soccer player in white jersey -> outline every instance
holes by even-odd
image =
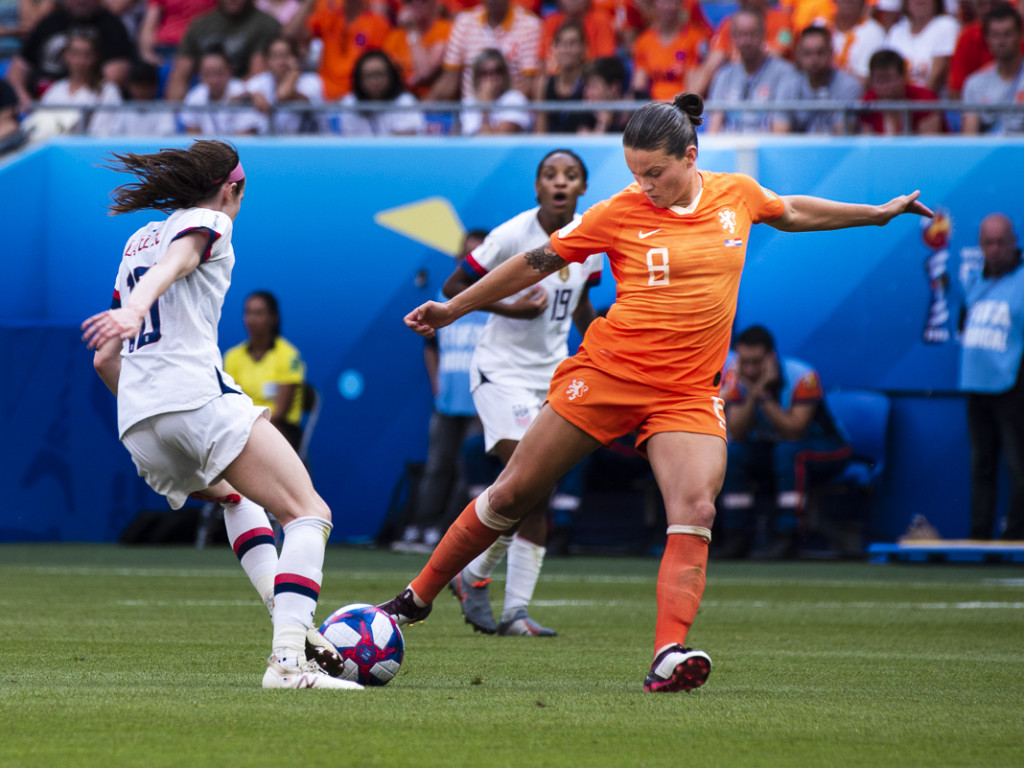
[[[599,253],[581,263],[572,263],[510,299],[484,308],[491,313],[471,362],[470,373],[474,403],[483,425],[486,449],[506,464],[544,402],[556,367],[568,356],[567,339],[573,322],[582,336],[595,316],[587,291],[600,280],[603,260]],[[515,533],[505,534],[454,578],[449,587],[460,601],[465,619],[478,632],[511,636],[554,636],[556,631],[542,626],[529,617],[527,609],[538,579],[546,550],[548,499],[544,499],[525,517]],[[535,183],[538,206],[521,213],[495,228],[446,281],[443,291],[450,298],[518,253],[545,245],[553,233],[580,216],[576,212],[577,200],[586,192],[587,170],[582,160],[569,149],[557,149],[547,153],[538,166]],[[491,573],[507,552],[508,558],[504,607],[498,624],[491,611],[488,587]]]
[[[116,214],[153,208],[170,214],[168,218],[145,225],[128,239],[118,272],[112,308],[87,319],[81,327],[98,375],[118,399],[118,433],[145,481],[178,510],[189,496],[226,503],[225,521],[238,558],[271,611],[273,622],[272,652],[262,682],[263,688],[313,688],[358,689],[362,686],[330,676],[306,653],[309,638],[319,638],[311,625],[319,594],[325,546],[331,527],[331,511],[315,491],[307,471],[285,438],[270,424],[268,408],[258,408],[223,370],[216,330],[234,262],[231,234],[247,182],[236,150],[219,141],[197,141],[186,149],[166,149],[152,155],[115,154],[112,169],[133,174],[138,181],[117,187],[110,210]],[[269,532],[264,507],[283,525],[286,535],[279,557]]]

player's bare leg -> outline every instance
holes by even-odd
[[[718,436],[679,432],[667,432],[654,435],[647,441],[646,448],[665,503],[668,522],[668,537],[658,576],[657,593],[658,612],[655,633],[655,658],[644,686],[647,691],[689,691],[703,684],[710,673],[711,661],[706,653],[685,647],[686,638],[700,605],[706,580],[707,554],[715,512],[714,501],[722,486],[726,462],[726,442]]]
[[[543,499],[547,498],[556,481],[584,457],[600,446],[600,442],[569,422],[545,404],[529,428],[507,465],[493,485],[467,506],[439,543],[427,564],[406,591],[381,607],[401,624],[422,620],[429,612],[430,605],[442,589],[475,557],[511,528]]]
[[[312,626],[320,589],[325,546],[331,529],[330,510],[314,489],[306,469],[283,435],[264,418],[256,419],[246,446],[224,473],[223,478],[246,497],[251,499],[269,512],[282,523],[285,535],[274,580],[273,649],[263,681],[265,688],[358,688],[362,686],[331,677],[305,655],[307,638]]]
[[[542,626],[529,617],[527,610],[539,577],[546,551],[547,523],[550,493],[521,519],[515,531],[503,534],[489,547],[456,575],[449,584],[449,588],[459,601],[464,618],[475,630],[488,634],[536,636],[540,637],[555,636],[555,631]],[[490,577],[494,569],[507,554],[508,558],[504,605],[500,625],[495,621],[491,608],[489,590]],[[505,467],[520,441],[499,440],[494,448],[494,452]]]
[[[275,538],[266,513],[263,508],[240,494],[228,482],[221,480],[203,491],[190,494],[193,498],[208,502],[216,503],[221,506],[228,540],[243,569],[272,616],[273,612],[274,580],[277,569],[278,557]]]

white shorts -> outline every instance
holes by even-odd
[[[508,386],[493,382],[486,381],[479,384],[472,392],[475,407],[483,427],[486,450],[489,454],[500,440],[520,441],[531,423],[537,416],[547,397],[547,389],[539,390],[515,386]]]
[[[173,510],[182,507],[190,493],[202,490],[212,485],[241,452],[247,443],[254,422],[261,416],[269,419],[269,408],[256,406],[245,394],[223,394],[196,410],[171,412],[150,417],[130,427],[121,440],[130,453],[139,473],[153,490],[165,496]]]

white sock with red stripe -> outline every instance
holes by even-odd
[[[305,516],[294,519],[283,527],[285,535],[274,583],[273,650],[279,661],[286,666],[294,666],[305,657],[305,633],[312,625],[319,595],[326,542],[332,527],[331,523],[318,517]]]
[[[243,497],[237,504],[223,504],[225,526],[229,541],[244,570],[269,611],[273,614],[274,581],[278,563],[278,557],[274,535],[265,511],[253,501]]]

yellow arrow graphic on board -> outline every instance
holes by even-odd
[[[374,217],[374,221],[379,225],[452,257],[456,257],[460,253],[465,232],[465,228],[453,206],[447,198],[435,196],[378,212]]]

